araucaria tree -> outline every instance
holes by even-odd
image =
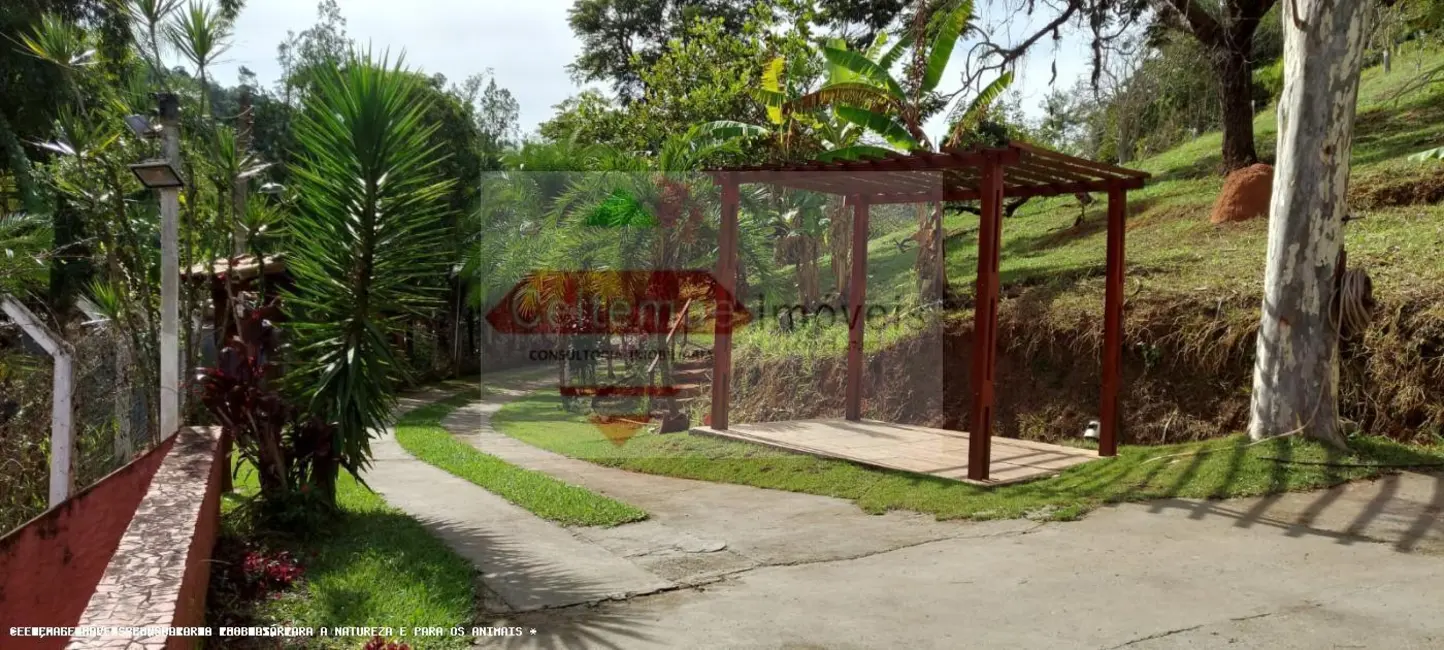
[[[333,461],[329,469],[318,468],[316,480],[330,494],[339,467],[356,474],[368,464],[370,433],[386,419],[406,372],[404,361],[397,356],[395,341],[408,321],[436,308],[437,278],[446,277],[444,219],[451,182],[440,179],[435,170],[441,157],[429,139],[435,127],[421,121],[428,109],[423,78],[382,57],[354,53],[338,67],[318,70],[315,85],[294,128],[299,153],[290,170],[298,199],[291,225],[292,248],[288,263],[296,284],[287,302],[296,353],[295,386],[311,414],[335,427]]]
[[[1284,4],[1284,85],[1278,113],[1278,159],[1271,207],[1262,322],[1258,338],[1250,433],[1255,439],[1299,433],[1340,448],[1345,445],[1337,418],[1339,295],[1336,272],[1342,245],[1353,128],[1363,52],[1367,37],[1368,3],[1364,0],[1291,0]]]

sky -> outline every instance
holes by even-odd
[[[573,81],[565,69],[581,48],[566,22],[571,0],[338,0],[348,36],[360,44],[370,44],[376,49],[404,50],[409,65],[458,83],[471,74],[492,69],[499,85],[510,90],[520,105],[520,125],[523,133],[530,133],[553,115],[553,106],[584,89]],[[256,73],[261,83],[271,86],[280,74],[275,52],[289,31],[301,32],[316,22],[315,0],[247,0],[235,26],[233,44],[222,58],[216,77],[222,83],[235,84],[241,65]],[[1036,117],[1048,83],[1054,54],[1048,42],[1020,68],[1014,87],[1021,90],[1026,115]],[[1066,36],[1057,54],[1059,88],[1071,87],[1074,79],[1087,71],[1086,40]],[[1029,25],[1015,22],[1007,27],[1021,35]],[[990,24],[1002,21],[984,9],[983,21]],[[955,67],[966,48],[955,49]],[[931,134],[942,128],[941,122],[928,125]]]

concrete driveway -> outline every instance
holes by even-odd
[[[491,388],[487,397],[453,413],[443,423],[454,435],[490,454],[643,507],[649,520],[608,529],[558,527],[439,471],[428,481],[419,461],[384,444],[370,480],[391,500],[414,514],[478,567],[486,590],[483,623],[522,627],[523,635],[478,637],[483,647],[557,648],[1444,648],[1444,476],[1408,473],[1320,492],[1228,501],[1172,500],[1104,508],[1077,522],[941,522],[913,513],[865,514],[848,500],[639,474],[565,458],[506,437],[489,426],[492,413],[530,387]]]
[[[1444,648],[1444,523],[1444,477],[1407,474],[1319,493],[1223,502],[1173,501],[1118,506],[1098,511],[1079,522],[1043,524],[989,535],[947,538],[848,559],[761,566],[729,575],[717,582],[628,600],[495,617],[499,624],[521,625],[537,634],[487,640],[484,645],[537,648],[1241,648]]]

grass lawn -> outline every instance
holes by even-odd
[[[300,558],[306,574],[301,588],[260,604],[256,614],[263,624],[302,626],[439,626],[447,628],[472,624],[475,609],[474,568],[427,531],[418,521],[385,503],[383,499],[343,471],[336,488],[340,515],[325,531],[284,545]],[[469,647],[470,638],[407,638],[413,649]],[[258,489],[255,472],[242,470],[235,483],[237,495],[254,494]],[[366,638],[315,639],[312,647],[359,648]],[[225,501],[228,512],[240,501],[229,494]]]
[[[609,526],[645,519],[647,513],[637,508],[556,479],[546,474],[521,468],[482,452],[470,445],[456,439],[440,425],[441,419],[457,408],[478,397],[478,393],[473,390],[412,411],[401,418],[396,427],[396,438],[403,448],[420,459],[488,490],[541,517],[564,525]]]
[[[930,477],[864,467],[852,463],[785,452],[746,443],[676,434],[661,435],[644,433],[617,448],[584,419],[562,411],[557,395],[538,393],[505,405],[492,421],[500,431],[535,446],[580,459],[639,472],[746,485],[852,499],[866,511],[908,510],[936,515],[940,519],[968,518],[981,519],[1012,518],[1027,515],[1052,519],[1071,519],[1105,503],[1175,497],[1200,498],[1240,497],[1324,487],[1389,471],[1374,467],[1323,466],[1301,463],[1431,464],[1444,462],[1444,446],[1418,449],[1374,437],[1354,438],[1350,454],[1338,454],[1307,440],[1291,438],[1251,446],[1244,435],[1199,443],[1149,447],[1124,446],[1118,457],[1071,468],[1056,477],[1025,484],[988,489]]]

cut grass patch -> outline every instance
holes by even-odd
[[[1444,449],[1410,447],[1375,437],[1355,438],[1352,452],[1341,455],[1307,439],[1289,438],[1251,446],[1243,435],[1204,442],[1153,447],[1123,446],[1118,457],[1073,467],[1055,477],[1024,484],[987,489],[943,479],[866,467],[844,461],[813,457],[740,442],[678,434],[640,434],[618,449],[585,420],[561,410],[558,396],[538,393],[505,405],[492,419],[499,431],[533,445],[579,459],[638,472],[745,485],[851,499],[868,512],[907,510],[936,515],[940,519],[991,519],[1029,516],[1071,520],[1105,503],[1170,498],[1227,498],[1321,488],[1385,473],[1387,468],[1346,466],[1350,464],[1400,464],[1425,465],[1444,462]],[[1338,466],[1303,463],[1333,463]]]
[[[453,437],[440,423],[443,418],[457,408],[480,397],[476,391],[472,390],[414,410],[403,416],[396,425],[396,437],[401,446],[419,459],[488,490],[541,517],[564,525],[587,526],[612,526],[645,519],[648,515],[638,508],[561,481],[543,473],[518,467],[481,451]]]
[[[304,538],[285,541],[285,546],[300,559],[306,573],[301,588],[258,604],[256,614],[262,624],[308,627],[339,626],[441,627],[468,626],[474,621],[474,567],[426,530],[418,521],[385,503],[382,498],[343,472],[337,483],[338,516]],[[239,503],[238,497],[257,493],[256,472],[243,468],[236,480],[236,495],[226,496],[228,513]],[[407,638],[416,650],[464,648],[470,646],[470,638]],[[363,638],[310,638],[311,647],[356,649],[367,641]]]

